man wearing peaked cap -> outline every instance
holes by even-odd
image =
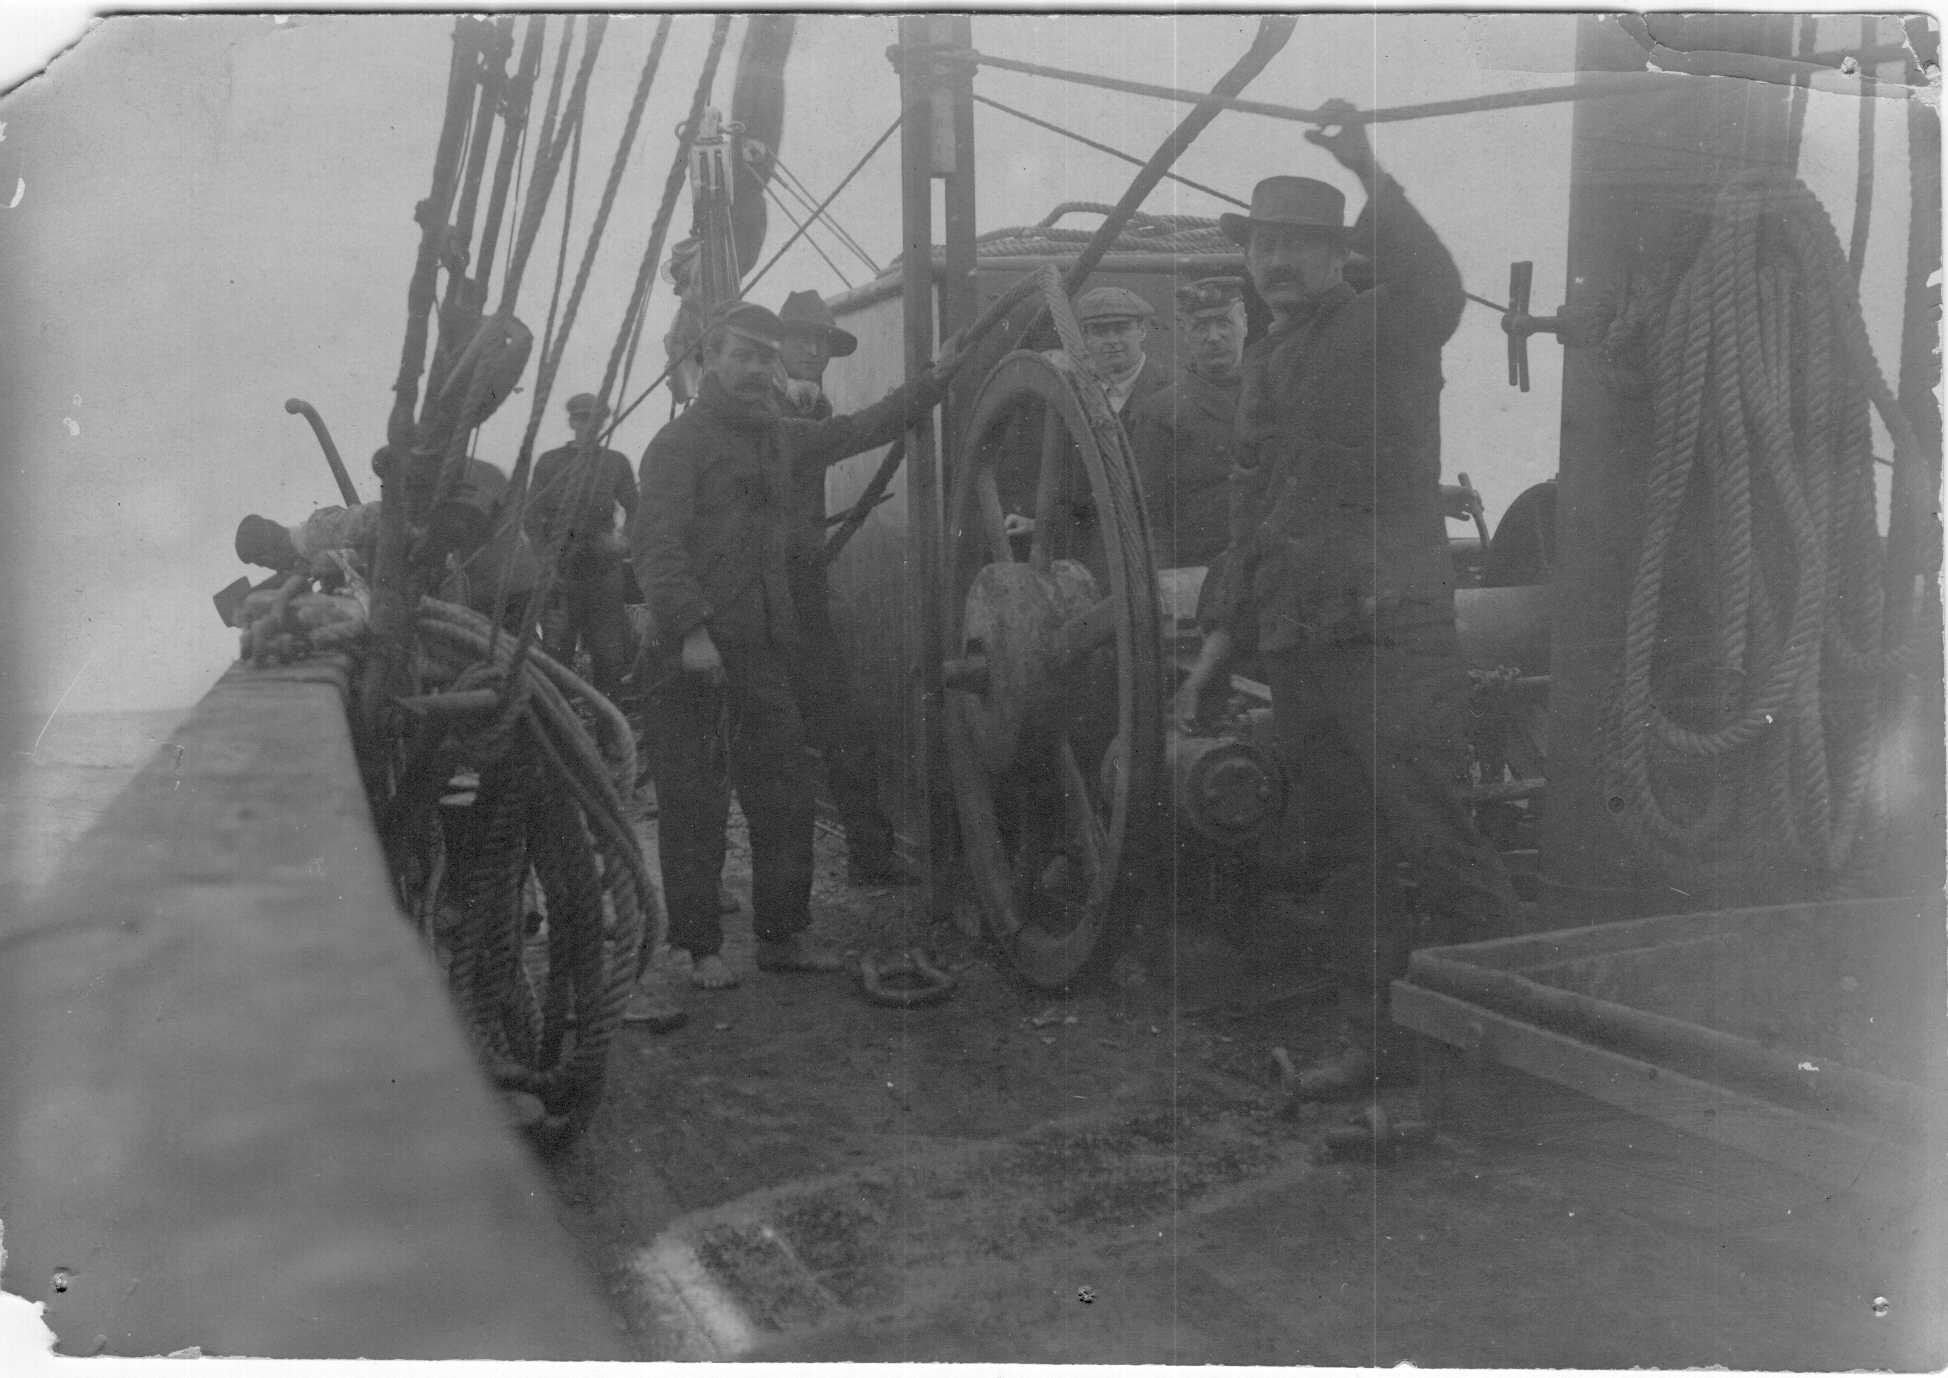
[[[1135,401],[1165,385],[1169,380],[1163,369],[1147,356],[1145,347],[1156,309],[1140,295],[1123,287],[1104,285],[1089,289],[1077,298],[1075,308],[1089,356],[1084,362],[1109,397],[1112,411],[1121,419]]]
[[[626,545],[616,526],[633,518],[639,501],[636,480],[626,455],[596,443],[608,410],[594,394],[579,393],[566,400],[565,409],[574,440],[541,455],[535,462],[526,517],[527,532],[541,558],[556,569],[554,591],[540,621],[544,648],[564,665],[573,665],[578,646],[589,653],[595,688],[613,698],[630,663],[632,647],[626,612]]]
[[[797,525],[793,495],[797,478],[894,439],[939,401],[960,358],[950,343],[933,370],[857,414],[814,420],[785,417],[775,399],[783,321],[760,306],[741,304],[725,312],[704,333],[699,397],[651,440],[640,469],[645,501],[632,533],[636,572],[649,601],[655,639],[638,664],[645,691],[644,743],[658,793],[660,860],[672,947],[690,955],[692,984],[714,990],[739,981],[725,961],[718,898],[730,791],[734,787],[751,836],[756,965],[767,972],[831,972],[843,966],[837,951],[809,937],[815,797],[804,726],[792,687],[791,656],[801,634],[787,564]]]
[[[1460,320],[1464,299],[1459,273],[1440,239],[1375,160],[1362,124],[1350,121],[1306,134],[1361,180],[1369,200],[1350,234],[1339,190],[1312,178],[1279,175],[1257,183],[1248,215],[1223,215],[1223,230],[1244,247],[1247,272],[1275,320],[1244,355],[1228,549],[1217,623],[1178,697],[1179,722],[1194,722],[1204,690],[1218,679],[1233,648],[1256,642],[1271,689],[1279,752],[1307,778],[1297,821],[1318,904],[1332,918],[1348,1022],[1342,1046],[1296,1076],[1299,1098],[1371,1094],[1378,1077],[1411,1074],[1411,1049],[1389,1023],[1387,992],[1412,948],[1503,933],[1515,900],[1504,869],[1457,793],[1466,765],[1463,729],[1468,684],[1455,633],[1453,579],[1440,494],[1441,351]],[[1350,240],[1371,241],[1378,281],[1361,291],[1344,279]],[[1413,882],[1412,900],[1398,879],[1403,868]]]
[[[875,730],[853,689],[849,667],[831,618],[826,558],[826,473],[806,468],[796,476],[794,530],[788,580],[801,632],[791,658],[792,682],[809,741],[822,758],[830,791],[845,830],[849,880],[855,885],[912,884],[920,879],[898,857],[893,826],[880,805]],[[828,419],[834,410],[821,385],[830,358],[850,356],[857,348],[857,338],[837,326],[831,310],[815,290],[790,293],[778,315],[782,325],[780,406],[786,415],[811,420]]]
[[[1228,540],[1228,483],[1235,452],[1236,418],[1245,327],[1242,284],[1238,279],[1212,277],[1179,286],[1175,298],[1181,368],[1170,384],[1133,404],[1126,423],[1151,524],[1153,544],[1159,568],[1209,565],[1224,549]]]

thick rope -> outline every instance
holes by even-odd
[[[1867,343],[1853,274],[1826,212],[1801,182],[1751,173],[1720,192],[1704,243],[1673,291],[1653,344],[1654,448],[1647,479],[1645,532],[1626,616],[1625,655],[1614,718],[1613,790],[1641,844],[1679,877],[1768,891],[1808,869],[1824,889],[1847,890],[1861,885],[1885,814],[1872,786],[1883,720],[1876,681],[1900,676],[1911,654],[1912,628],[1886,622],[1889,571],[1877,527],[1868,404],[1879,406],[1904,454],[1914,446]],[[1711,664],[1671,664],[1669,613],[1682,606],[1702,608]],[[1659,702],[1660,694],[1682,694],[1688,704],[1682,721]]]

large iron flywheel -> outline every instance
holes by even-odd
[[[1017,350],[995,366],[969,412],[957,457],[947,556],[953,586],[945,732],[963,845],[987,932],[1027,981],[1056,990],[1115,956],[1156,870],[1164,760],[1164,677],[1157,595],[1146,525],[1127,439],[1101,394],[1062,357]]]

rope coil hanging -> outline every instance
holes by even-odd
[[[1900,568],[1879,536],[1868,403],[1879,409],[1909,470],[1920,460],[1913,434],[1882,379],[1861,319],[1856,281],[1823,206],[1799,180],[1747,173],[1720,191],[1700,251],[1674,287],[1651,345],[1655,443],[1646,480],[1646,525],[1626,617],[1624,661],[1613,721],[1611,800],[1648,853],[1695,882],[1790,894],[1807,872],[1819,890],[1852,890],[1869,875],[1885,813],[1874,786],[1889,723],[1881,708],[1883,682],[1899,680],[1912,656],[1914,628],[1885,614]],[[1688,611],[1702,614],[1706,665],[1672,634]]]

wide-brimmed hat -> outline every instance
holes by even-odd
[[[1241,245],[1247,244],[1251,228],[1258,226],[1332,232],[1343,238],[1347,228],[1344,222],[1345,197],[1335,186],[1315,179],[1295,176],[1275,176],[1261,180],[1254,188],[1249,214],[1224,213],[1219,216],[1219,225],[1228,238]]]
[[[789,294],[777,316],[785,332],[802,331],[818,331],[824,335],[831,356],[837,358],[851,356],[859,345],[856,336],[838,326],[831,310],[816,291],[806,290]]]
[[[1155,315],[1155,308],[1142,296],[1126,288],[1106,285],[1092,288],[1076,300],[1075,313],[1079,322],[1114,319],[1148,320]]]

